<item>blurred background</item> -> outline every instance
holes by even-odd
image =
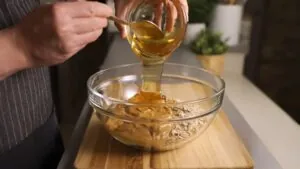
[[[291,117],[300,124],[300,103],[299,99],[300,91],[300,55],[300,20],[298,8],[300,7],[300,1],[296,0],[283,1],[281,0],[216,0],[188,0],[190,11],[188,29],[182,46],[188,46],[194,43],[194,48],[201,49],[202,52],[194,52],[195,57],[199,55],[207,54],[212,54],[224,55],[225,59],[225,69],[233,69],[248,79],[262,91]],[[55,81],[54,87],[58,93],[56,96],[58,107],[58,115],[64,130],[71,131],[75,123],[86,100],[87,95],[86,90],[86,82],[89,76],[99,70],[100,67],[107,56],[109,50],[117,50],[110,47],[118,35],[117,31],[113,23],[110,22],[108,27],[97,41],[91,44],[77,54],[71,59],[63,64],[53,68],[53,77]],[[199,37],[199,33],[206,30],[223,34],[218,41],[218,46],[220,41],[225,42],[228,47],[227,51],[211,53],[202,51],[214,51],[213,47],[217,42],[205,47],[196,43],[204,37]],[[237,67],[226,67],[226,57],[228,57],[231,64]],[[113,0],[107,0],[107,5],[114,6]],[[225,53],[231,53],[230,57]]]

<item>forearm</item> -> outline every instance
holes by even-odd
[[[15,28],[11,28],[7,29],[0,30],[0,81],[23,69],[31,67],[30,66],[29,61],[26,56],[26,53],[24,49],[24,45],[20,39],[19,38],[18,33]]]

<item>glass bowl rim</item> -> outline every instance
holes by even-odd
[[[174,103],[159,103],[154,105],[152,104],[143,104],[131,103],[125,100],[122,100],[111,97],[108,97],[101,94],[94,89],[90,85],[95,77],[96,77],[103,74],[108,71],[121,68],[130,67],[138,65],[141,65],[141,63],[133,63],[129,64],[124,64],[115,66],[101,70],[97,72],[90,76],[87,82],[88,91],[94,95],[103,99],[108,100],[116,104],[121,104],[127,106],[170,106],[174,105]],[[177,102],[175,104],[176,105],[191,104],[199,102],[203,102],[217,97],[224,93],[225,89],[225,83],[224,79],[220,76],[208,70],[194,66],[176,63],[171,63],[167,62],[169,63],[164,63],[164,65],[177,66],[196,70],[205,72],[214,77],[218,78],[219,81],[220,79],[221,85],[220,89],[216,91],[216,93],[206,97],[192,100]],[[88,98],[90,97],[89,95]]]

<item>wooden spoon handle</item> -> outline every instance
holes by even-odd
[[[128,25],[129,23],[121,19],[114,16],[109,16],[108,19],[118,23],[121,24]]]

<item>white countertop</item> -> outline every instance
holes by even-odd
[[[282,168],[283,169],[300,169],[300,126],[283,110],[252,83],[246,78],[242,74],[244,59],[244,55],[241,53],[228,53],[225,60],[225,69],[224,78],[226,82],[226,94],[245,120],[274,157]],[[251,139],[250,137],[245,139]]]
[[[283,169],[300,169],[300,127],[290,116],[268,97],[258,88],[246,78],[242,74],[243,70],[244,58],[245,57],[243,53],[227,53],[225,60],[225,69],[224,78],[226,82],[226,93],[230,100],[234,105],[258,137]],[[244,138],[249,140],[250,138]]]
[[[226,93],[229,98],[238,110],[245,120],[267,148],[277,161],[283,169],[300,169],[300,129],[299,125],[295,122],[281,109],[273,102],[262,92],[255,86],[245,78],[239,74],[229,73],[225,73],[224,77],[226,81]]]
[[[225,60],[225,69],[224,78],[226,82],[226,93],[230,100],[244,118],[245,120],[271,153],[283,169],[300,169],[300,127],[290,116],[268,97],[258,88],[246,78],[242,74],[244,59],[244,54],[240,53],[228,53]]]

